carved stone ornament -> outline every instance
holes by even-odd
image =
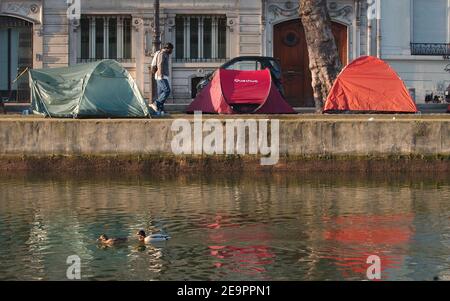
[[[298,16],[298,12],[299,6],[296,0],[295,2],[292,1],[288,1],[283,4],[285,5],[279,4],[273,4],[269,5],[268,9],[269,15],[269,22],[272,22],[278,19],[287,18]],[[350,5],[339,6],[336,2],[329,2],[328,7],[329,13],[331,18],[336,19],[342,19],[350,23],[352,20],[353,7]]]
[[[144,24],[144,20],[140,18],[133,18],[132,23],[132,25],[135,31],[138,32],[139,30],[140,26]]]
[[[38,23],[42,22],[41,21],[40,11],[41,9],[40,0],[39,2],[35,1],[35,3],[14,1],[14,2],[3,1],[0,5],[0,12],[3,13],[20,16],[28,19],[33,20]]]

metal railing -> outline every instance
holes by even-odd
[[[440,56],[450,56],[450,43],[411,43],[411,54],[414,55],[419,55]]]
[[[228,61],[230,59],[228,58],[201,58],[197,59],[193,58],[175,58],[174,57],[173,62],[178,63],[223,63]]]
[[[105,59],[113,59],[120,63],[134,63],[137,61],[133,58],[95,58],[77,58],[77,63],[87,63],[96,62]]]

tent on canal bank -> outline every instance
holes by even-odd
[[[416,113],[418,110],[408,91],[403,82],[394,70],[384,61],[375,57],[369,56],[364,56],[355,60],[345,67],[336,80],[327,98],[324,109],[324,113]]]
[[[135,82],[128,72],[117,62],[113,60],[104,60],[93,63],[73,65],[69,67],[33,70],[30,71],[31,107],[34,113],[52,117],[68,117],[75,118],[90,117],[141,118],[149,116],[149,110]]]
[[[285,101],[272,79],[272,76],[269,69],[254,71],[248,71],[217,69],[211,82],[204,88],[190,105],[187,110],[188,114],[197,111],[205,113],[232,114],[246,113],[265,114],[290,114],[295,113],[294,109]]]

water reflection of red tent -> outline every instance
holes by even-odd
[[[197,111],[201,111],[205,113],[231,114],[240,113],[275,114],[283,114],[296,113],[293,109],[284,99],[274,83],[269,69],[257,71],[245,71],[218,69],[214,74],[212,81],[203,89],[190,105],[187,110],[188,114]]]
[[[345,67],[336,80],[327,98],[324,109],[325,113],[353,112],[400,113],[416,113],[418,110],[415,104],[403,82],[394,70],[384,61],[375,57],[369,56],[364,56],[355,60]]]
[[[336,247],[336,254],[332,254],[323,258],[332,259],[346,277],[351,273],[361,274],[364,278],[369,264],[366,263],[368,257],[372,255],[376,255],[380,257],[382,271],[392,268],[397,268],[403,261],[403,254],[395,254],[394,249],[397,250],[407,246],[413,234],[411,225],[414,218],[410,215],[389,215],[387,216],[350,216],[334,218],[325,218],[325,225],[331,228],[323,232],[324,239],[341,245]]]
[[[228,222],[223,216],[217,216],[214,223],[206,226],[213,231],[209,231],[209,240],[216,244],[209,246],[210,254],[217,260],[213,265],[217,268],[226,268],[236,273],[250,275],[256,275],[266,272],[266,266],[274,263],[275,254],[271,252],[269,244],[272,239],[271,234],[265,229],[266,225],[255,225],[243,227],[237,227],[233,224]],[[236,241],[243,245],[229,244],[233,241]]]

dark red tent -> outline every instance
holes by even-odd
[[[369,56],[364,56],[355,60],[345,67],[336,80],[327,98],[324,109],[324,113],[341,112],[371,112],[394,113],[414,113],[418,111],[416,106],[403,82],[394,70],[385,62],[375,57]]]
[[[269,69],[258,71],[245,71],[218,69],[215,73],[212,80],[197,96],[188,108],[187,112],[201,111],[204,113],[215,113],[224,114],[245,113],[268,114],[281,114],[296,113],[293,109],[283,98],[273,82],[271,74]]]

